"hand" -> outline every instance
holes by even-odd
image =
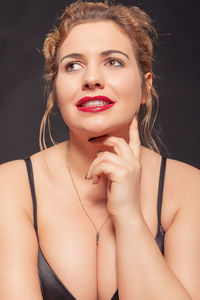
[[[87,174],[87,179],[93,179],[93,183],[97,184],[100,180],[102,173],[108,178],[107,191],[107,199],[108,197],[107,206],[111,217],[117,218],[122,216],[127,218],[131,211],[131,213],[141,214],[140,197],[141,166],[140,159],[140,141],[138,129],[138,122],[135,116],[129,127],[129,144],[122,138],[112,136],[105,138],[101,144],[113,147],[116,154],[108,151],[100,152],[95,160],[91,164]]]

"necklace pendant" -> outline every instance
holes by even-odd
[[[98,247],[100,233],[98,232],[97,231],[96,240],[96,244]]]

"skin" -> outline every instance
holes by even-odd
[[[185,164],[168,159],[165,180],[161,219],[162,225],[165,232],[165,256],[163,257],[154,239],[157,231],[157,194],[161,156],[145,148],[140,145],[136,115],[141,103],[145,103],[141,88],[141,77],[130,41],[113,22],[98,22],[79,25],[72,29],[60,49],[58,55],[59,68],[56,83],[57,103],[60,108],[63,119],[70,129],[70,146],[68,156],[71,171],[82,201],[98,230],[109,214],[111,216],[102,229],[98,249],[96,247],[96,232],[81,207],[70,178],[66,164],[67,148],[67,141],[31,156],[38,208],[38,224],[40,245],[46,259],[62,282],[77,299],[100,300],[110,299],[118,287],[120,300],[176,299],[200,299],[200,265],[199,261],[200,245],[200,200],[200,175],[198,170]],[[0,165],[0,239],[1,243],[0,252],[0,299],[42,300],[37,267],[37,257],[38,245],[33,225],[33,210],[29,184],[23,159]],[[112,109],[99,113],[91,114],[78,111],[75,104],[81,97],[95,95],[104,95],[117,102]],[[111,61],[99,54],[103,51],[114,49],[122,51],[130,57],[114,53],[112,57],[123,61],[124,66],[120,68],[117,60]],[[67,73],[66,66],[70,59],[63,57],[74,52],[83,54],[81,59],[74,59],[73,71]],[[145,76],[147,86],[151,87],[152,75],[148,72]],[[106,135],[108,136],[88,142],[88,138]],[[102,150],[97,156],[97,150]]]
[[[95,158],[97,150],[103,151],[108,150],[114,153],[113,146],[105,147],[105,144],[99,144],[87,142],[89,138],[105,135],[122,137],[129,143],[129,125],[135,115],[139,110],[140,105],[146,101],[143,97],[141,88],[142,82],[141,76],[132,46],[128,37],[122,33],[116,25],[112,22],[100,22],[91,25],[90,23],[80,25],[73,28],[59,50],[58,60],[59,64],[56,85],[57,103],[60,109],[63,119],[70,129],[70,162],[77,176],[84,177],[87,172],[92,161]],[[95,96],[98,95],[104,95],[116,102],[113,108],[105,112],[86,114],[78,111],[75,105],[79,99],[85,96]],[[79,60],[65,57],[74,52],[82,53],[85,56]],[[114,53],[102,58],[101,53],[108,50],[118,50],[126,54]],[[99,188],[104,198],[107,198],[106,179]],[[152,81],[152,74],[148,72],[145,76],[147,86],[151,87]],[[72,62],[76,64],[69,66],[66,73],[66,65]],[[109,56],[116,61],[108,59]],[[79,122],[75,122],[78,117]],[[119,47],[119,38],[121,42]],[[95,199],[90,200],[95,202]]]

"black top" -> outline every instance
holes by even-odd
[[[42,294],[44,300],[76,300],[76,299],[58,277],[52,269],[46,260],[41,250],[39,243],[38,231],[37,224],[37,205],[34,185],[33,172],[32,165],[30,157],[25,159],[27,168],[30,185],[33,203],[34,225],[38,241],[39,254],[38,255],[38,266],[40,282]],[[164,232],[161,223],[161,212],[163,191],[165,170],[166,164],[166,158],[162,157],[160,172],[159,184],[158,193],[157,204],[158,224],[157,233],[155,239],[159,247],[163,255],[164,253]],[[111,300],[119,300],[118,293],[118,289],[114,294]]]

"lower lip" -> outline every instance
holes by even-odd
[[[104,111],[112,107],[115,103],[113,103],[111,104],[102,106],[98,106],[84,107],[77,107],[77,109],[83,112],[90,112],[94,113]]]

